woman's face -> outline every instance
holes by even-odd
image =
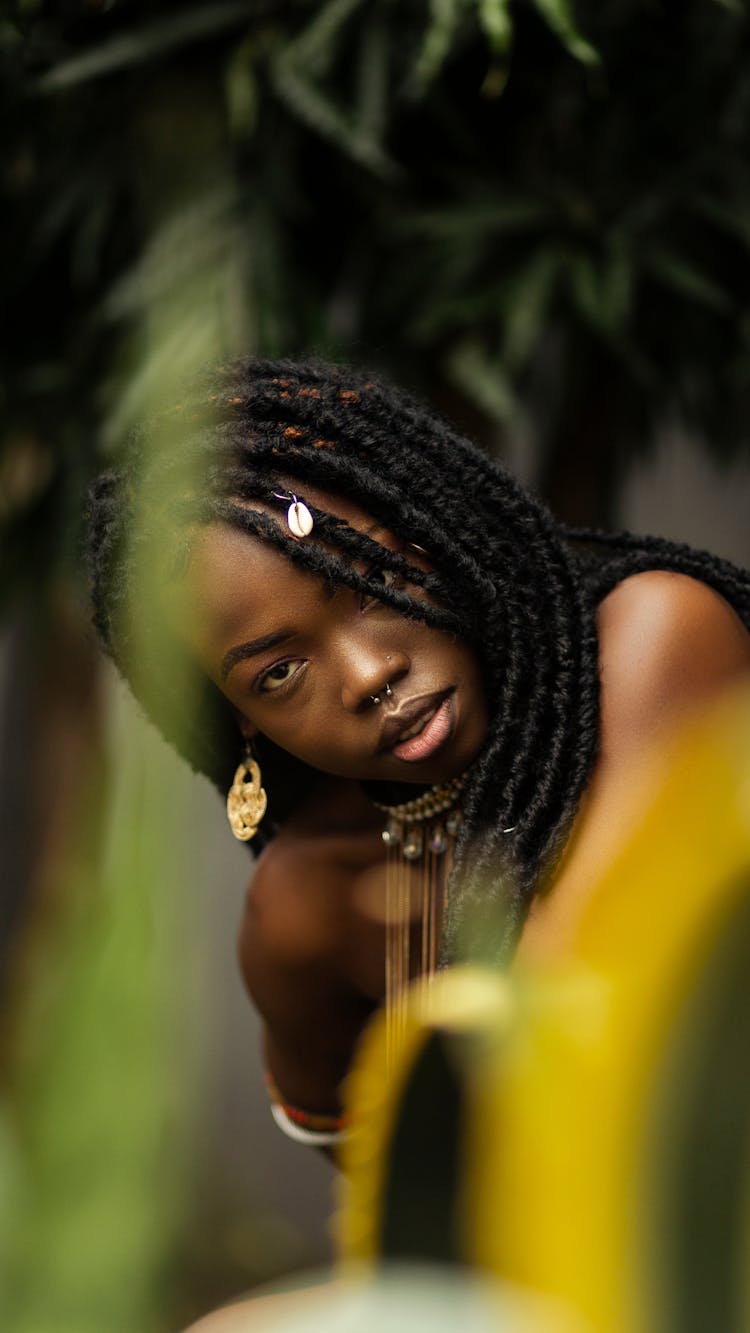
[[[196,660],[238,712],[245,735],[263,734],[283,749],[322,772],[345,778],[434,784],[462,773],[480,751],[487,732],[487,709],[476,657],[465,643],[342,585],[331,594],[322,580],[295,567],[270,546],[225,524],[215,523],[199,531],[178,601],[178,631]],[[307,487],[304,497],[393,550],[403,550],[412,564],[425,561],[351,503]]]

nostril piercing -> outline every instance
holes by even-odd
[[[383,688],[383,692],[386,698],[392,697],[393,692],[389,682],[386,682]],[[369,697],[373,705],[378,705],[381,701],[381,695],[379,694],[374,696],[372,695]]]

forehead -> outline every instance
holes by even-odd
[[[296,565],[268,543],[229,524],[217,521],[195,530],[188,567],[174,592],[170,616],[180,633],[204,661],[213,660],[220,645],[234,643],[247,634],[249,623],[258,636],[277,627],[279,615],[304,614],[314,609],[321,596],[321,579]],[[333,496],[313,486],[302,483],[288,490],[315,507],[344,519],[350,526],[364,532],[384,532],[361,507],[350,501]],[[247,507],[267,513],[286,532],[283,512],[255,500]]]
[[[294,565],[261,539],[218,521],[200,529],[194,542],[190,562],[184,580],[189,601],[189,619],[196,619],[208,633],[231,633],[234,627],[246,624],[249,613],[273,612],[314,594],[319,588],[319,581]]]

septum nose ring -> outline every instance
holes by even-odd
[[[384,689],[384,693],[386,698],[392,697],[393,692],[389,682],[386,682]],[[378,705],[381,701],[381,696],[377,695],[375,696],[370,696],[373,705]]]

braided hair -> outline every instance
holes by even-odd
[[[750,628],[750,576],[723,560],[660,539],[566,529],[504,470],[424,406],[379,380],[353,370],[310,361],[244,359],[231,362],[207,373],[166,423],[179,448],[155,449],[154,426],[141,431],[121,469],[106,472],[91,488],[89,535],[95,624],[104,645],[152,720],[191,763],[225,791],[238,760],[238,730],[229,705],[214,685],[184,662],[198,706],[187,717],[179,713],[180,693],[159,669],[142,670],[143,635],[135,647],[129,606],[140,547],[157,533],[171,533],[173,567],[178,568],[192,527],[219,519],[273,546],[293,564],[336,585],[341,583],[444,631],[455,632],[474,647],[483,670],[490,721],[486,745],[470,771],[443,935],[444,957],[451,958],[466,921],[480,920],[485,943],[488,921],[500,920],[491,948],[506,953],[520,930],[531,897],[563,847],[598,751],[599,691],[595,614],[598,601],[626,575],[659,567],[693,575],[725,596]],[[299,543],[269,513],[292,483],[303,500],[306,482],[355,502],[403,541],[427,549],[429,571],[313,506],[314,536]],[[308,790],[314,771],[261,736],[259,750],[271,818],[262,827],[266,842]],[[392,585],[382,580],[384,568],[400,576]]]

